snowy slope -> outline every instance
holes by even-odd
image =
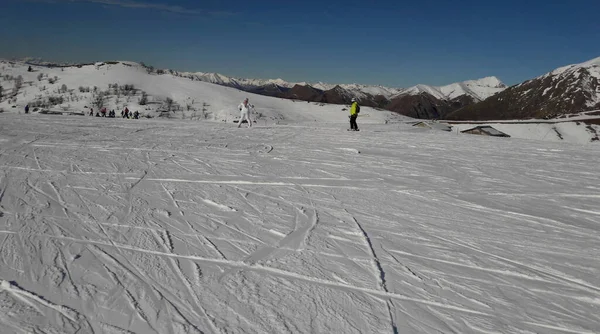
[[[126,107],[133,111],[139,111],[144,115],[157,116],[161,114],[156,111],[164,109],[164,100],[172,97],[183,109],[170,114],[172,118],[189,119],[194,115],[202,121],[215,122],[233,122],[239,118],[237,107],[242,99],[248,96],[256,108],[253,117],[259,125],[274,124],[290,124],[311,122],[347,124],[347,112],[345,106],[316,103],[298,102],[248,93],[234,88],[193,80],[177,75],[166,74],[160,75],[148,74],[142,66],[134,62],[102,63],[80,67],[52,68],[33,66],[34,72],[27,72],[27,66],[21,63],[12,64],[6,61],[0,61],[0,83],[4,88],[5,96],[10,95],[14,81],[5,80],[4,76],[22,76],[24,84],[16,98],[6,97],[0,102],[0,109],[11,112],[22,112],[25,105],[34,101],[51,97],[64,97],[64,102],[49,109],[57,111],[80,112],[88,113],[95,96],[93,92],[79,92],[79,87],[98,87],[98,90],[106,90],[110,84],[132,85],[139,90],[136,96],[111,96],[105,105],[109,110],[114,109],[119,113]],[[387,111],[378,110],[363,106],[359,123],[366,124],[377,124],[414,121],[416,120]],[[539,130],[535,127],[512,129],[507,133],[518,138],[544,140],[561,140],[554,135],[540,136],[540,132],[547,133],[553,126],[541,125]],[[596,136],[583,125],[567,129],[568,134],[562,140],[578,142],[588,142]],[[148,92],[150,104],[143,106],[139,105],[140,91]],[[438,92],[429,86],[421,86],[423,90],[428,89],[432,94]],[[67,86],[68,92],[62,93],[58,91],[63,84]],[[347,89],[338,87],[341,91],[340,95],[348,94]],[[201,109],[206,109],[206,117],[200,117]],[[49,83],[49,79],[54,77],[58,80],[53,84]],[[41,81],[36,78],[41,74],[45,75]]]
[[[553,142],[567,142],[581,144],[597,143],[600,133],[600,126],[594,124],[588,125],[583,122],[572,121],[568,122],[553,123],[547,122],[525,123],[520,124],[516,123],[484,122],[473,124],[452,124],[453,132],[460,132],[478,126],[488,125],[515,138],[546,141]]]
[[[597,333],[600,329],[600,201],[597,177],[598,146],[483,137],[417,129],[404,124],[365,124],[361,133],[345,132],[345,125],[310,123],[238,129],[224,123],[113,119],[5,113],[0,115],[0,326],[2,333],[366,333]]]
[[[552,77],[554,82],[555,87],[559,85],[561,81],[565,81],[573,78],[583,80],[583,83],[576,82],[569,83],[571,87],[575,87],[580,91],[584,91],[588,94],[586,104],[587,107],[594,107],[600,104],[600,57],[578,64],[575,64],[559,68],[541,77],[541,78]],[[547,94],[552,90],[549,87],[545,93]],[[578,85],[582,87],[577,87]]]
[[[194,112],[187,107],[199,111],[205,107],[210,115],[207,120],[230,122],[240,117],[236,107],[245,97],[249,97],[251,103],[255,105],[257,121],[262,123],[315,121],[324,122],[345,122],[348,112],[343,110],[344,106],[298,102],[247,93],[234,88],[193,80],[175,75],[167,74],[160,75],[150,74],[139,64],[121,61],[116,64],[102,63],[83,67],[50,68],[34,66],[34,72],[27,72],[27,66],[21,63],[11,64],[3,60],[0,64],[0,70],[3,75],[22,76],[24,83],[15,102],[5,98],[0,104],[2,109],[22,111],[25,105],[36,100],[62,96],[66,101],[55,109],[71,111],[87,111],[94,99],[94,93],[80,93],[79,87],[96,87],[100,90],[107,90],[109,84],[130,84],[150,95],[150,105],[139,106],[140,92],[135,96],[112,96],[107,105],[108,109],[122,110],[126,107],[133,111],[138,110],[144,114],[156,115],[156,111],[162,108],[165,98],[171,98],[181,106],[183,110],[172,115],[177,118],[190,117]],[[387,120],[397,120],[403,117],[388,111],[380,111],[365,107],[363,122],[383,123]],[[3,87],[13,87],[13,82],[2,79],[0,83]],[[70,92],[60,93],[59,89],[64,83]],[[46,76],[40,82],[37,78],[40,73]],[[57,81],[52,85],[48,80],[55,77]]]
[[[579,69],[584,68],[597,68],[600,64],[600,57],[599,57],[577,64],[573,64],[561,67],[554,70],[549,73],[548,75],[554,76],[555,75],[567,75],[572,73]]]

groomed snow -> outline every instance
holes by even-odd
[[[600,193],[598,182],[598,146],[473,136],[417,129],[407,124],[359,124],[362,132],[347,132],[345,123],[299,122],[289,126],[261,126],[238,129],[231,123],[110,119],[75,116],[20,115],[3,113],[0,119],[0,324],[3,333],[515,333],[597,333],[600,329]]]
[[[512,121],[516,123],[500,122],[488,122],[456,124],[451,124],[452,130],[456,133],[479,126],[488,125],[514,138],[555,142],[566,142],[578,144],[598,146],[598,142],[592,142],[592,139],[600,137],[600,126],[593,124],[588,126],[585,122],[576,122],[578,121],[554,123],[548,122],[526,123],[520,123]]]

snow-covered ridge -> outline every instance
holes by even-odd
[[[380,95],[390,99],[396,96],[406,94],[414,95],[426,92],[434,96],[439,99],[452,99],[464,95],[472,96],[475,100],[483,100],[507,88],[497,77],[493,76],[478,79],[455,83],[443,86],[435,86],[419,84],[408,88],[402,88],[388,87],[380,85],[364,85],[355,83],[349,84],[332,84],[320,82],[313,83],[301,82],[289,82],[280,78],[276,79],[252,79],[228,77],[217,73],[213,73],[195,72],[196,73],[183,73],[198,80],[223,85],[231,86],[246,89],[250,89],[268,85],[275,85],[287,88],[291,88],[297,85],[309,85],[317,89],[325,91],[330,90],[338,86],[350,92],[359,98],[369,95],[373,96]]]
[[[565,66],[560,67],[556,69],[545,75],[543,76],[554,75],[552,76],[557,75],[569,74],[579,69],[584,68],[600,68],[600,61],[600,57],[598,57],[578,64],[573,64]],[[600,72],[600,69],[599,70],[598,72]]]
[[[423,93],[427,93],[439,99],[450,100],[465,95],[471,96],[477,101],[481,101],[491,96],[504,90],[506,87],[496,76],[490,76],[482,79],[465,81],[444,86],[433,86],[420,84],[409,88],[400,92],[397,96],[404,95],[415,95]]]
[[[585,91],[587,97],[586,107],[596,107],[600,102],[600,88],[597,83],[600,82],[600,56],[593,59],[577,64],[560,67],[533,80],[543,80],[550,77],[552,78],[552,86],[547,87],[544,91],[544,95],[551,92],[553,88],[558,87],[561,82],[568,82],[568,88],[565,93],[561,94],[558,98],[563,98],[579,91]]]

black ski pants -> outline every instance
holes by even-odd
[[[350,116],[350,129],[353,130],[358,130],[357,122],[356,122],[358,115],[359,114],[355,114]]]

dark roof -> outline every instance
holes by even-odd
[[[447,131],[451,131],[451,127],[452,128],[449,124],[436,122],[430,122],[421,121],[414,123],[413,126],[418,126],[422,124],[423,125],[432,129]]]
[[[511,137],[510,136],[490,126],[478,126],[476,127],[461,131],[461,133],[471,132],[472,131],[477,129],[491,136],[507,137]]]

